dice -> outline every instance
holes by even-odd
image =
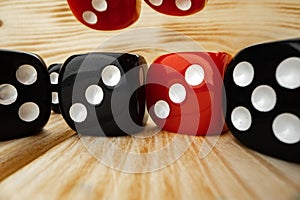
[[[75,55],[69,58],[63,65],[60,71],[59,80],[60,85],[59,92],[59,100],[61,112],[64,118],[70,127],[82,135],[97,136],[119,136],[141,132],[147,120],[145,97],[145,90],[144,86],[147,69],[147,65],[143,57],[134,54],[118,53],[91,53],[89,54]]]
[[[51,85],[52,99],[51,107],[53,112],[56,113],[60,113],[59,104],[58,96],[59,82],[58,82],[60,67],[61,69],[62,64],[53,64],[48,67],[48,70],[50,78]]]
[[[224,118],[222,110],[222,101],[223,79],[226,68],[231,59],[230,55],[226,53],[183,52],[164,55],[156,59],[149,69],[147,77],[146,93],[147,107],[150,115],[153,120],[161,129],[172,132],[193,135],[198,135],[217,134],[221,133],[224,125]]]
[[[237,139],[245,145],[255,150],[268,155],[289,161],[300,162],[300,106],[299,102],[300,98],[300,38],[298,39],[266,43],[253,46],[244,49],[235,56],[226,73],[224,82],[226,90],[227,106],[226,122],[230,130]]]
[[[98,30],[116,30],[125,28],[129,26],[139,19],[141,6],[140,0],[68,0],[68,5],[69,3],[70,8],[74,15],[80,22],[89,27]]]
[[[50,81],[46,66],[41,58],[34,54],[22,52],[4,50],[0,50],[0,66],[1,64],[0,73],[1,78],[0,81],[0,116],[1,120],[0,133],[0,140],[12,139],[27,136],[33,134],[42,129],[42,128],[47,122],[50,116],[51,108],[51,102]]]
[[[146,3],[155,10],[161,13],[169,15],[178,16],[184,16],[194,14],[202,10],[205,6],[207,2],[207,0],[145,0]]]

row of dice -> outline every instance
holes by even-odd
[[[186,52],[163,55],[156,59],[149,69],[143,57],[137,55],[113,53],[93,53],[73,56],[62,65],[58,64],[50,65],[49,70],[53,90],[52,95],[52,107],[54,111],[61,112],[68,123],[73,129],[88,135],[107,135],[112,136],[129,134],[139,132],[146,121],[145,114],[146,105],[151,117],[160,128],[172,132],[194,135],[216,134],[221,133],[224,125],[224,119],[222,109],[222,90],[224,74],[227,66],[231,60],[231,56],[225,53]]]
[[[68,0],[70,8],[74,15],[80,22],[89,27],[98,30],[116,30],[125,28],[137,21],[140,15],[141,9],[141,4],[140,0],[75,0]],[[193,14],[198,12],[203,9],[207,1],[208,0],[144,0],[149,5],[155,10],[161,13],[169,15],[180,16],[184,16]]]
[[[70,127],[82,135],[99,136],[117,136],[135,134],[143,131],[148,119],[147,110],[153,120],[161,129],[172,132],[193,135],[213,135],[226,131],[225,122],[229,129],[238,140],[247,146],[263,153],[299,163],[300,143],[300,39],[295,39],[255,45],[247,48],[238,53],[233,59],[228,53],[200,52],[186,52],[172,53],[160,56],[148,67],[144,58],[138,55],[123,53],[94,53],[70,56],[63,65],[57,64],[50,66],[48,73],[42,60],[36,55],[19,52],[5,51],[0,52],[1,75],[0,88],[0,110],[2,122],[0,139],[14,138],[31,134],[41,129],[46,123],[50,115],[51,99],[52,92],[52,106],[54,111],[60,112]]]

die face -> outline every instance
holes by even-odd
[[[0,83],[0,117],[1,119],[0,140],[4,140],[17,138],[27,136],[40,130],[47,122],[50,116],[51,108],[51,97],[49,76],[45,64],[37,55],[23,52],[0,50],[0,64],[1,66],[0,71],[1,76]]]
[[[224,123],[224,119],[222,111],[222,98],[223,78],[226,67],[231,59],[230,55],[223,53],[186,52],[185,52],[164,55],[160,57],[150,66],[147,77],[146,95],[148,111],[154,122],[161,128],[167,131],[192,135],[218,134],[223,129]]]
[[[143,58],[136,55],[129,54],[107,53],[90,53],[90,54],[71,56],[63,65],[60,72],[59,81],[61,85],[59,92],[60,107],[62,114],[69,126],[80,134],[94,136],[118,136],[137,133],[142,131],[147,119],[145,108],[145,93],[143,85],[147,69],[147,66]]]
[[[300,119],[300,109],[299,105],[300,93],[300,56],[299,39],[283,41],[262,44],[246,48],[236,55],[229,67],[224,81],[227,99],[227,108],[226,121],[230,130],[238,140],[247,146],[262,153],[286,160],[300,162],[299,154],[300,152]]]
[[[169,15],[178,16],[185,16],[189,15],[194,14],[202,10],[205,6],[207,2],[207,0],[145,0],[146,3],[151,7],[158,12]]]
[[[58,80],[59,78],[59,74],[62,64],[53,64],[48,67],[48,74],[49,72],[51,86],[52,98],[51,108],[53,112],[58,113],[60,113],[59,103],[58,94],[59,84]]]
[[[87,26],[93,29],[100,30],[116,30],[125,28],[129,26],[139,19],[141,6],[140,4],[140,0],[84,0],[80,1],[76,0],[68,0],[69,5],[71,10],[76,18],[82,23]]]

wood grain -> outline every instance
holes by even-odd
[[[79,138],[75,136],[56,146],[45,154],[3,181],[0,185],[0,194],[5,198],[17,199],[21,196],[26,199],[33,197],[44,199],[66,198],[71,199],[96,199],[100,198],[107,199],[140,199],[144,198],[155,199],[195,199],[199,197],[206,199],[232,199],[237,197],[241,199],[296,199],[299,195],[300,187],[299,180],[300,174],[299,165],[284,162],[260,155],[237,144],[230,134],[224,134],[212,152],[204,159],[198,159],[199,146],[204,138],[198,137],[182,157],[173,164],[155,172],[142,174],[132,174],[117,171],[103,165],[87,152],[80,142]],[[17,189],[18,193],[10,192]],[[158,136],[162,140],[163,136]]]
[[[136,137],[108,138],[80,138],[68,127],[60,116],[54,114],[48,124],[40,134],[31,137],[0,143],[0,199],[134,199],[300,199],[300,166],[265,156],[248,149],[239,143],[228,133],[218,138],[178,136],[165,132],[157,132],[151,123],[145,132]],[[224,51],[234,54],[246,46],[261,42],[300,37],[300,0],[264,0],[209,0],[207,7],[199,14],[182,18],[171,17],[156,13],[143,3],[141,19],[132,26],[122,31],[101,32],[89,29],[78,23],[72,15],[65,0],[34,0],[28,1],[8,0],[0,2],[0,43],[2,48],[34,52],[42,56],[48,65],[61,62],[73,54],[90,52],[94,50],[111,51],[130,51],[144,54],[150,63],[156,56],[173,49],[184,50],[195,50]],[[137,174],[122,172],[104,164],[102,159],[111,157],[110,164],[119,169],[126,168],[151,171],[151,166],[162,166],[161,169],[146,173]],[[163,150],[151,159],[136,159],[131,154],[144,155]],[[139,28],[149,28],[143,31],[143,36],[132,35]],[[201,158],[202,151],[208,151],[213,147],[212,151],[205,157]],[[178,141],[172,150],[164,150],[169,144],[173,144]],[[169,158],[174,158],[174,162],[167,162]],[[177,160],[178,151],[183,153]],[[123,150],[124,155],[115,149]],[[187,37],[180,37],[182,33]]]
[[[29,137],[0,143],[0,181],[10,175],[35,159],[56,145],[65,140],[71,136],[75,134],[75,132],[69,129],[63,120],[61,116],[57,115],[53,115],[50,120],[48,124],[39,134]]]

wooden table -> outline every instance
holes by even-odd
[[[217,138],[178,136],[182,141],[190,141],[190,145],[181,157],[158,170],[146,173],[129,173],[118,171],[101,163],[89,153],[76,133],[68,128],[61,116],[53,114],[48,124],[40,134],[31,137],[0,143],[0,199],[156,199],[300,199],[300,165],[282,161],[262,155],[246,148],[238,142],[228,133],[221,136],[211,152],[206,157],[201,158],[201,148],[205,143],[207,148],[212,147]],[[62,62],[72,54],[89,52],[96,48],[104,41],[112,37],[117,38],[118,43],[104,43],[103,49],[113,51],[119,49],[132,50],[131,41],[135,40],[135,36],[124,32],[139,28],[155,27],[160,29],[165,28],[185,34],[206,50],[215,51],[224,51],[234,54],[239,50],[254,43],[291,38],[300,36],[300,0],[251,0],[210,0],[205,10],[198,14],[183,18],[169,17],[156,13],[146,5],[142,5],[142,15],[139,21],[125,31],[104,32],[91,30],[78,23],[72,15],[65,0],[7,0],[0,2],[0,43],[2,48],[35,52],[43,57],[48,65],[53,63]],[[126,154],[117,154],[113,151],[108,151],[108,147],[111,142],[122,150],[144,155],[163,147],[176,137],[171,133],[161,132],[145,139],[130,137],[115,138],[110,140],[103,138],[96,139],[101,156],[108,152],[114,163],[115,168],[123,169],[126,165],[136,167],[139,163],[133,163]],[[162,31],[159,40],[167,49],[176,43],[183,50],[189,49],[177,38]],[[176,151],[165,151],[156,159],[149,160],[138,169],[150,169],[157,163],[174,155]],[[159,51],[149,50],[143,50],[150,62]],[[144,36],[150,40],[152,36],[148,34]]]

